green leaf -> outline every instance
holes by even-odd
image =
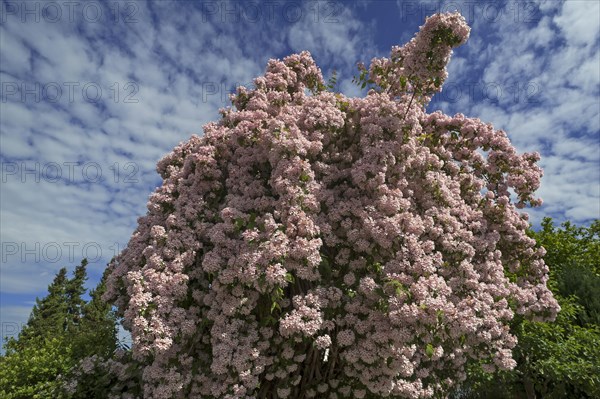
[[[371,267],[371,270],[376,273],[379,274],[382,272],[383,268],[383,266],[378,262],[374,263],[373,263]]]
[[[300,176],[300,181],[304,182],[308,182],[310,179],[309,175],[303,172]]]
[[[401,76],[400,79],[400,81],[402,89],[405,89],[407,84],[407,80],[405,76]]]
[[[290,283],[294,283],[295,280],[293,275],[290,273],[286,273],[285,277],[286,281],[288,281]]]
[[[277,301],[273,301],[270,309],[271,315],[275,309],[279,310],[280,312],[281,308],[278,302]]]
[[[256,213],[254,212],[252,212],[250,218],[249,217],[248,229],[253,229],[255,227],[256,223],[255,224],[256,217]]]
[[[236,218],[238,219],[235,219],[235,223],[234,224],[235,228],[235,232],[238,233],[240,232],[245,225],[244,221],[240,218]]]
[[[442,310],[437,310],[436,313],[438,321],[439,322],[441,323],[442,319],[443,321],[444,311]]]
[[[431,358],[432,357],[434,353],[434,349],[432,344],[427,344],[425,352],[426,352],[427,356]]]
[[[383,298],[377,302],[376,308],[381,311],[383,312],[387,312],[389,309],[389,304],[387,300]]]

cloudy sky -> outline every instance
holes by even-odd
[[[545,174],[539,194],[546,202],[530,214],[535,227],[544,216],[586,224],[600,216],[600,37],[600,2],[595,0],[495,1],[293,1],[275,0],[267,2],[167,1],[1,1],[0,30],[0,91],[1,233],[0,315],[3,337],[13,334],[26,319],[37,296],[43,296],[56,271],[64,265],[71,270],[85,256],[90,262],[88,288],[96,285],[107,262],[126,245],[140,215],[145,214],[148,195],[161,183],[155,170],[156,162],[180,142],[202,132],[202,125],[219,117],[218,109],[228,105],[228,95],[237,85],[250,85],[253,78],[263,73],[268,60],[309,49],[326,78],[338,71],[338,90],[350,96],[364,96],[352,83],[356,62],[389,55],[391,46],[408,42],[427,16],[439,11],[461,11],[472,28],[469,42],[455,51],[444,90],[430,105],[429,109],[478,117],[507,132],[519,151],[540,151]]]

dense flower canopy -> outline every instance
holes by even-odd
[[[541,177],[537,153],[517,155],[506,134],[477,119],[425,112],[425,106],[443,84],[452,49],[466,41],[470,31],[460,14],[437,14],[429,18],[418,34],[405,46],[392,48],[390,58],[373,59],[369,68],[362,67],[360,81],[374,85],[365,98],[350,98],[327,91],[320,71],[307,51],[269,62],[264,76],[254,79],[254,89],[240,87],[219,122],[205,125],[203,137],[193,136],[161,160],[156,168],[165,182],[149,197],[148,210],[124,251],[112,262],[105,298],[116,305],[133,337],[133,356],[129,361],[140,366],[144,398],[306,398],[432,397],[465,378],[465,366],[469,360],[483,360],[488,370],[514,368],[511,350],[516,342],[508,327],[515,312],[533,319],[553,319],[559,308],[546,286],[547,269],[533,239],[526,236],[527,215],[515,209],[542,203],[534,195]],[[121,367],[118,378],[126,382],[129,370]]]

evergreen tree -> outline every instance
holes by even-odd
[[[6,354],[0,357],[0,397],[10,399],[23,399],[27,398],[54,399],[64,396],[63,384],[80,368],[82,359],[94,357],[109,357],[115,351],[117,342],[115,317],[109,305],[102,301],[101,297],[105,290],[106,273],[96,288],[90,292],[90,301],[86,302],[83,297],[86,291],[84,284],[87,279],[87,262],[85,258],[75,269],[71,279],[67,279],[67,268],[61,268],[48,288],[48,295],[41,299],[37,299],[27,324],[16,339],[9,340],[5,345]],[[101,389],[104,384],[100,375],[90,374],[90,382]],[[72,398],[105,397],[106,396],[66,396]]]
[[[68,280],[66,267],[61,268],[48,288],[48,295],[42,299],[36,298],[36,304],[32,310],[27,324],[20,333],[17,341],[13,340],[7,344],[7,349],[19,347],[20,349],[35,337],[54,337],[63,335],[68,332],[77,333],[86,302],[83,298],[86,290],[84,286],[87,276],[87,259],[82,259],[80,265],[76,267],[72,278]]]
[[[102,300],[102,296],[106,290],[106,285],[107,271],[105,271],[101,280],[97,287],[90,291],[90,302],[83,302],[81,317],[81,321],[75,341],[75,354],[81,358],[94,355],[109,357],[117,347],[117,335],[116,318],[111,308],[111,305]]]
[[[67,315],[69,305],[67,288],[71,282],[67,276],[67,269],[62,267],[48,287],[48,295],[41,299],[36,297],[36,302],[26,325],[19,334],[18,339],[9,339],[5,346],[7,352],[0,360],[0,397],[5,398],[15,399],[36,398],[56,398],[54,393],[61,386],[56,380],[57,376],[66,373],[73,365],[70,345],[65,333],[69,323]]]
[[[85,293],[86,290],[84,286],[87,279],[87,272],[86,268],[88,263],[87,259],[83,259],[80,265],[77,266],[73,274],[73,278],[69,280],[65,287],[66,301],[66,313],[67,326],[66,330],[72,329],[74,331],[78,330],[82,315],[86,302],[82,297]]]
[[[53,281],[48,287],[48,295],[41,299],[36,297],[36,303],[33,308],[27,323],[20,333],[16,340],[12,338],[6,343],[7,354],[11,351],[21,350],[36,337],[47,336],[57,336],[62,334],[66,327],[67,302],[66,299],[66,286],[69,281],[67,278],[67,270],[63,266],[56,275]]]

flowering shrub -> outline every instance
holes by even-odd
[[[442,86],[452,49],[468,40],[469,28],[459,14],[440,14],[429,17],[419,33],[404,47],[393,47],[390,58],[373,59],[369,68],[362,67],[359,82],[375,86],[365,98],[350,98],[327,91],[320,71],[307,51],[269,62],[265,75],[254,80],[255,89],[240,87],[232,98],[233,107],[221,110],[222,120],[204,126],[204,137],[193,136],[160,161],[156,167],[165,182],[150,197],[147,211],[125,250],[113,261],[104,298],[116,305],[133,340],[131,363],[138,366],[120,369],[119,381],[125,381],[124,373],[140,374],[139,395],[148,398],[364,398],[383,397],[414,398],[440,395],[465,376],[465,364],[472,360],[484,361],[488,371],[514,368],[511,350],[517,341],[508,328],[515,311],[533,320],[554,319],[559,307],[546,286],[547,269],[533,239],[526,236],[527,216],[514,209],[542,204],[534,195],[541,177],[537,153],[517,155],[506,134],[477,119],[425,112],[424,107]]]

